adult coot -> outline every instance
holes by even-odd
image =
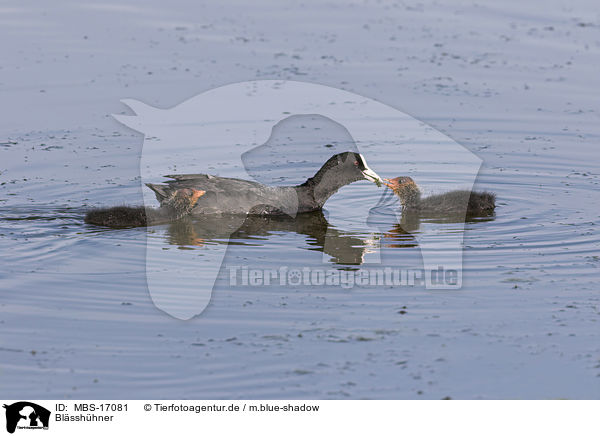
[[[146,184],[155,192],[157,200],[162,204],[174,191],[184,188],[191,188],[207,192],[198,201],[191,214],[197,216],[209,214],[236,214],[269,215],[287,214],[293,216],[298,213],[320,210],[330,196],[346,185],[359,180],[369,180],[380,186],[383,182],[379,176],[367,166],[365,159],[361,154],[353,152],[345,152],[333,156],[318,170],[316,174],[301,185],[278,187],[265,185],[252,181],[201,174],[168,175],[164,177],[172,179],[164,184]]]

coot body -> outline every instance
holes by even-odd
[[[330,196],[346,185],[361,180],[370,180],[379,186],[382,182],[380,177],[368,167],[363,156],[354,152],[344,152],[331,157],[316,174],[301,185],[277,187],[264,185],[253,181],[202,174],[168,175],[164,177],[172,179],[164,184],[147,184],[155,193],[157,200],[162,204],[176,189],[191,188],[207,192],[199,200],[191,213],[194,216],[213,214],[287,215],[294,216],[298,213],[310,212],[320,210]]]

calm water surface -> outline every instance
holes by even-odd
[[[461,392],[453,378],[474,361],[484,361],[472,369],[488,375],[502,369],[486,361],[491,352],[503,363],[519,366],[522,376],[535,377],[537,366],[562,368],[582,359],[581,371],[593,371],[598,299],[595,284],[598,272],[597,191],[599,170],[573,159],[574,150],[521,153],[482,152],[503,165],[487,167],[477,184],[498,194],[497,216],[465,224],[464,288],[459,291],[426,291],[422,286],[403,287],[259,286],[229,286],[229,266],[276,269],[283,264],[291,268],[369,268],[363,258],[378,240],[385,264],[417,269],[423,266],[417,236],[421,233],[463,231],[453,223],[425,222],[408,234],[399,230],[391,206],[369,225],[357,204],[371,204],[380,191],[365,181],[344,188],[329,201],[324,214],[309,214],[296,219],[250,220],[232,236],[210,306],[201,316],[186,322],[173,319],[154,308],[145,284],[145,243],[158,244],[164,249],[185,250],[176,262],[202,263],[202,251],[216,244],[228,244],[230,230],[223,222],[189,221],[147,229],[106,230],[81,223],[86,204],[114,204],[113,192],[137,192],[136,179],[113,187],[90,187],[82,195],[70,175],[60,180],[47,176],[48,169],[70,154],[67,146],[47,152],[35,181],[21,180],[4,185],[0,240],[3,255],[2,288],[13,291],[2,300],[5,343],[2,347],[7,372],[21,379],[18,384],[4,379],[9,392],[27,384],[32,374],[56,374],[37,382],[49,396],[116,396],[115,382],[126,384],[140,397],[289,397],[411,397],[418,392]],[[398,169],[365,149],[371,166],[383,175],[394,176]],[[9,147],[15,159],[28,148],[25,141]],[[566,381],[560,387],[562,395],[581,393]],[[572,360],[558,359],[569,348],[581,350]],[[119,138],[115,147],[130,141]],[[544,395],[556,395],[555,386]],[[581,376],[570,371],[565,378]],[[180,285],[194,287],[193,280]],[[495,388],[489,396],[501,396]]]

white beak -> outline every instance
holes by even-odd
[[[372,170],[368,168],[362,171],[362,172],[364,176],[366,179],[375,183],[380,187],[383,182],[383,180]]]
[[[364,158],[361,154],[360,156],[363,162],[364,168],[361,172],[365,178],[366,179],[375,183],[379,187],[382,185],[383,181],[378,174],[368,167]]]

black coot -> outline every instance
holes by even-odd
[[[194,217],[209,214],[234,214],[273,215],[286,214],[292,216],[298,213],[320,210],[330,196],[344,186],[359,180],[369,180],[380,186],[382,182],[381,178],[367,166],[365,159],[361,154],[353,152],[344,152],[331,157],[316,174],[301,185],[278,187],[264,185],[253,181],[202,174],[169,175],[164,177],[174,179],[163,184],[146,184],[155,192],[157,200],[162,204],[174,191],[183,188],[191,188],[207,192],[198,201],[191,213]]]
[[[293,217],[298,213],[317,211],[321,209],[328,198],[343,186],[359,180],[369,180],[380,186],[383,182],[379,176],[368,167],[363,156],[353,152],[344,152],[331,157],[316,174],[301,185],[281,187],[268,186],[252,181],[201,174],[171,175],[166,177],[173,179],[165,184],[147,184],[155,193],[161,207],[156,209],[122,206],[108,208],[94,209],[88,212],[85,218],[86,223],[113,227],[134,227],[165,223],[188,215],[201,216],[220,214],[239,215],[288,215]]]

